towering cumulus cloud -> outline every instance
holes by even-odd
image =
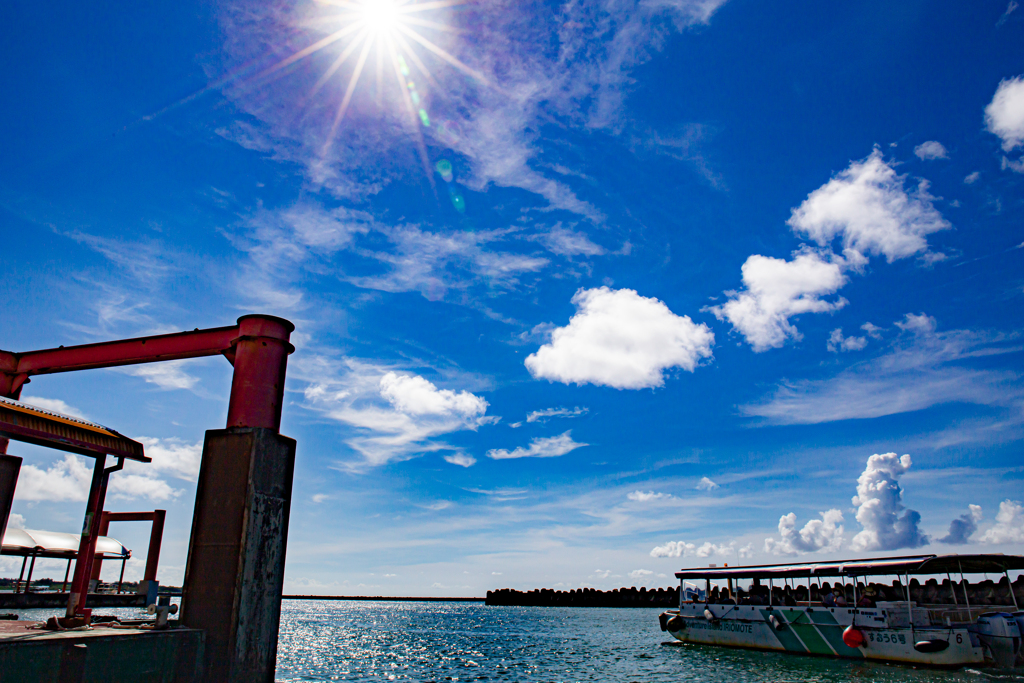
[[[631,289],[612,290],[606,287],[578,291],[571,300],[578,308],[566,327],[554,329],[550,341],[526,359],[525,364],[532,376],[566,383],[603,385],[621,389],[636,389],[658,387],[664,384],[663,371],[677,366],[692,372],[701,360],[711,357],[714,335],[705,324],[696,324],[687,316],[677,316],[659,299],[643,297]]]
[[[1000,138],[1004,152],[1010,152],[1018,147],[1024,146],[1024,75],[1001,81],[992,100],[985,110],[985,119],[988,130]],[[1003,167],[1024,174],[1024,159],[1011,160],[1004,156]]]
[[[915,548],[927,545],[930,539],[919,530],[920,514],[913,510],[905,509],[902,503],[902,490],[898,483],[898,478],[908,471],[912,464],[910,455],[898,456],[894,453],[870,455],[865,469],[858,479],[857,494],[851,501],[857,508],[856,519],[864,529],[852,538],[851,548],[858,551],[867,550],[893,550],[903,548]]]
[[[769,538],[765,540],[764,549],[766,553],[783,554],[788,555],[818,551],[833,552],[838,551],[843,542],[844,527],[841,525],[844,520],[841,510],[832,509],[819,513],[822,519],[809,521],[802,529],[796,530],[796,513],[790,513],[781,517],[778,526],[780,540]]]

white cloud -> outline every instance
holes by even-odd
[[[531,423],[539,421],[543,423],[549,419],[555,417],[562,417],[571,418],[584,415],[589,412],[588,408],[582,407],[576,407],[572,409],[562,408],[553,408],[540,410],[531,412],[527,415],[526,422]]]
[[[467,468],[475,464],[478,461],[473,457],[464,453],[454,453],[456,454],[445,455],[444,460],[449,463],[452,464]]]
[[[485,400],[466,391],[457,393],[450,390],[438,390],[434,384],[420,376],[400,375],[394,372],[388,372],[380,379],[380,394],[400,412],[410,415],[433,415],[446,416],[456,414],[469,417],[484,415],[488,405]]]
[[[1007,499],[1000,503],[995,525],[987,530],[979,540],[983,543],[1000,544],[1024,542],[1024,507],[1020,502]]]
[[[1016,348],[995,345],[998,338],[966,330],[935,332],[935,320],[929,316],[908,314],[898,325],[903,333],[882,356],[856,364],[827,379],[782,383],[763,403],[740,406],[741,412],[751,416],[759,416],[774,424],[813,424],[840,420],[871,418],[925,409],[938,404],[957,402],[985,405],[1010,405],[1024,394],[1015,373],[987,368],[972,368],[969,363],[974,358],[1010,352]]]
[[[713,556],[728,557],[736,554],[735,541],[728,544],[715,544],[707,541],[698,547],[696,544],[683,541],[670,541],[662,545],[657,546],[650,551],[650,556],[657,558],[695,557],[704,558]],[[744,557],[749,556],[750,546],[741,549]]]
[[[188,362],[179,360],[145,364],[127,367],[123,371],[128,374],[143,378],[148,383],[152,383],[163,389],[173,390],[182,389],[189,390],[194,388],[199,382],[198,378],[188,374],[184,369],[184,364]]]
[[[1004,151],[1009,152],[1019,146],[1024,145],[1024,75],[1002,80],[997,88],[992,100],[985,108],[985,118],[987,129],[1002,140],[1002,147]]]
[[[734,544],[726,545],[717,545],[706,541],[703,545],[696,549],[695,553],[697,557],[704,558],[713,556],[728,557],[734,554]]]
[[[865,322],[860,328],[870,337],[877,340],[882,338],[881,332],[886,328],[879,327],[869,322]]]
[[[927,141],[918,145],[914,149],[914,154],[923,160],[947,159],[948,155],[947,151],[943,145],[937,141]]]
[[[25,529],[25,518],[23,515],[16,513],[10,513],[8,518],[7,527],[5,528],[14,529]],[[2,536],[2,530],[0,530],[0,536]]]
[[[21,401],[30,405],[52,412],[85,420],[89,420],[78,408],[68,405],[64,400],[32,396],[28,397],[22,397]]]
[[[781,516],[778,525],[780,539],[765,538],[764,549],[766,553],[789,555],[821,551],[834,552],[840,549],[844,539],[843,515],[839,509],[832,509],[820,512],[821,520],[809,520],[802,529],[797,529],[795,512]]]
[[[905,177],[898,176],[876,148],[864,161],[855,162],[827,183],[813,192],[793,213],[788,223],[794,231],[826,247],[837,237],[841,237],[846,258],[851,265],[863,264],[868,254],[884,255],[889,262],[926,252],[928,248],[926,235],[952,227],[932,205],[933,198],[927,192],[927,183],[921,182],[915,191],[908,193],[904,187]]]
[[[551,341],[526,359],[525,365],[533,376],[565,383],[590,383],[622,389],[636,389],[663,386],[663,371],[677,366],[692,372],[702,359],[710,358],[715,335],[703,324],[697,325],[687,316],[677,316],[660,300],[640,296],[635,290],[600,288],[576,291],[572,301],[578,309],[567,326],[551,331]]]
[[[632,501],[641,502],[648,502],[654,500],[669,499],[673,497],[671,494],[651,491],[645,492],[640,490],[636,490],[627,494],[627,498]]]
[[[708,308],[720,320],[728,320],[746,339],[756,352],[782,347],[788,338],[801,339],[800,332],[788,321],[791,317],[802,314],[832,312],[844,306],[846,301],[842,298],[829,302],[820,297],[836,293],[848,281],[838,260],[827,260],[819,253],[809,250],[795,252],[791,261],[758,255],[751,255],[741,267],[744,290],[727,292],[729,299],[725,304]]]
[[[637,569],[629,572],[628,574],[631,579],[637,580],[644,579],[647,577],[651,576],[655,573],[649,570],[643,569]]]
[[[610,570],[594,569],[594,575],[598,578],[602,579],[607,579],[613,572]]]
[[[20,471],[18,483],[15,494],[16,499],[27,501],[77,502],[86,500],[92,477],[91,458],[87,467],[85,458],[71,454],[65,454],[62,460],[56,462],[48,468],[41,468],[34,465],[23,465]]]
[[[202,450],[202,443],[189,443],[177,438],[167,438],[163,439],[148,437],[138,437],[137,440],[143,443],[146,455],[152,459],[152,463],[136,466],[149,471],[169,472],[181,479],[194,482],[198,479],[201,464]]]
[[[314,494],[311,498],[312,502],[316,504],[320,504],[326,501],[331,499],[330,495],[322,493]]]
[[[929,538],[919,530],[920,514],[913,510],[905,509],[902,503],[902,490],[898,483],[899,477],[911,468],[912,461],[909,455],[898,456],[894,453],[869,456],[864,472],[858,477],[857,494],[851,501],[857,508],[856,519],[863,529],[852,538],[851,547],[855,551],[874,550],[894,550],[904,548],[917,548],[928,544]]]
[[[529,448],[518,447],[511,451],[503,449],[493,449],[486,452],[487,457],[498,460],[531,457],[545,458],[550,457],[559,457],[588,444],[576,442],[571,438],[571,431],[567,431],[558,436],[537,438],[531,440]]]
[[[973,184],[979,180],[980,176],[980,172],[975,171],[965,176],[963,182],[969,185]]]
[[[79,502],[86,500],[91,483],[94,460],[66,453],[63,459],[46,468],[29,465],[22,465],[15,499],[27,501]],[[108,496],[114,499],[128,499],[143,498],[158,501],[164,501],[179,496],[181,491],[172,489],[165,481],[141,474],[148,465],[126,461],[124,470],[111,474],[108,485]]]
[[[753,557],[754,552],[752,543],[748,543],[746,546],[739,548],[738,552],[738,556],[743,559],[748,559]]]
[[[559,224],[530,238],[541,243],[550,251],[555,254],[568,257],[579,256],[593,256],[606,254],[607,250],[591,241],[585,233],[564,227]]]
[[[650,556],[657,558],[675,558],[685,556],[692,556],[696,550],[696,545],[692,543],[688,543],[684,541],[669,541],[663,545],[657,546],[650,551]]]
[[[110,474],[107,493],[111,499],[129,499],[143,498],[155,501],[166,501],[179,496],[183,491],[171,488],[165,481],[151,477],[123,471]]]
[[[357,434],[346,439],[346,443],[363,457],[362,463],[339,462],[344,469],[354,470],[408,459],[424,453],[455,449],[434,439],[439,436],[456,431],[471,430],[496,422],[498,418],[485,415],[488,405],[486,400],[469,392],[441,389],[421,376],[398,373],[390,369],[348,358],[338,364],[321,357],[314,357],[297,367],[295,375],[309,377],[311,381],[304,391],[305,405],[355,429]]]
[[[962,545],[970,542],[970,538],[977,529],[977,524],[982,520],[982,510],[981,506],[970,504],[968,512],[951,521],[947,535],[944,537],[937,539],[937,542],[955,545]]]
[[[695,488],[698,490],[707,491],[711,491],[719,488],[719,485],[708,477],[704,476],[700,480]]]
[[[844,337],[841,328],[836,328],[831,333],[827,343],[827,350],[834,353],[862,350],[867,346],[867,337]]]

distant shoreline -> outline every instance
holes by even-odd
[[[282,600],[312,600],[335,601],[387,601],[410,602],[485,602],[486,598],[482,597],[409,597],[387,596],[344,596],[322,595],[283,595]]]

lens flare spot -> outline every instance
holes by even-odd
[[[456,188],[453,187],[449,189],[450,196],[453,206],[457,212],[461,214],[465,213],[466,207],[465,199],[462,195]]]
[[[436,163],[435,167],[445,182],[451,182],[453,179],[453,171],[452,164],[446,159],[442,159]]]

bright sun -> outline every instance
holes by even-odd
[[[375,34],[387,33],[396,28],[400,20],[400,16],[397,3],[393,0],[364,0],[361,4],[361,13],[368,29]]]

